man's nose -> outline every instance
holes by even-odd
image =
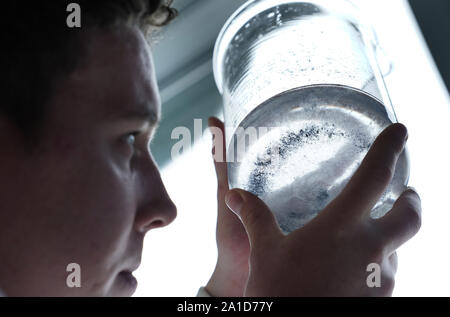
[[[142,187],[141,198],[141,204],[137,211],[135,222],[136,231],[143,233],[155,228],[163,227],[171,223],[176,218],[177,210],[175,205],[170,198],[162,181],[160,173],[153,159],[150,154],[145,169],[141,174],[142,178],[141,181]]]
[[[176,217],[177,212],[176,207],[169,197],[168,199],[162,199],[158,201],[154,201],[150,203],[146,206],[141,207],[137,214],[135,222],[136,230],[142,233],[146,233],[148,231],[152,229],[166,226],[172,222]]]

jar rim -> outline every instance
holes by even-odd
[[[351,19],[359,26],[366,26],[364,22],[367,18],[351,0],[249,0],[240,6],[227,20],[220,31],[215,43],[213,55],[213,73],[216,85],[220,93],[223,94],[223,63],[226,53],[226,49],[229,45],[237,32],[254,16],[270,8],[285,4],[294,3],[309,3],[324,8],[326,12],[341,15]],[[372,43],[377,46],[376,36],[372,28],[368,28]]]

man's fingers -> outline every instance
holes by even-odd
[[[391,180],[393,176],[398,158],[404,148],[407,137],[407,131],[404,125],[396,123],[388,127],[377,137],[363,161],[340,195],[330,204],[340,210],[353,213],[358,216],[364,213],[368,214],[380,197]]]
[[[226,196],[226,202],[229,208],[239,216],[247,232],[250,243],[253,249],[269,244],[275,239],[283,236],[277,224],[274,216],[265,203],[256,196],[246,191],[239,189],[233,189],[228,192]]]
[[[413,189],[408,189],[398,198],[393,207],[384,217],[374,220],[374,224],[379,228],[381,242],[385,248],[386,251],[390,253],[393,252],[404,243],[414,236],[419,231],[421,224],[421,202],[417,193]]]
[[[213,147],[212,151],[215,169],[217,177],[219,188],[226,188],[228,191],[227,165],[226,160],[225,139],[224,126],[223,122],[213,116],[208,119],[208,124],[210,131],[213,136]]]

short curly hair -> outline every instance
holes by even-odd
[[[106,29],[119,24],[131,24],[139,27],[148,36],[160,27],[167,24],[177,15],[177,11],[171,7],[172,0],[37,0],[30,1],[8,0],[3,2],[0,9],[2,52],[0,60],[0,68],[2,72],[0,79],[0,91],[2,95],[0,102],[0,116],[4,116],[19,128],[27,142],[33,144],[39,140],[39,133],[44,121],[48,101],[52,95],[55,84],[74,70],[83,58],[82,32],[92,29]],[[73,2],[80,4],[82,28],[69,28],[66,23],[68,5]]]

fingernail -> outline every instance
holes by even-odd
[[[229,208],[238,215],[240,215],[240,212],[244,202],[241,195],[236,191],[235,190],[231,190],[226,194],[225,201]]]
[[[210,117],[208,119],[208,125],[209,127],[213,126],[213,119],[214,118]]]
[[[417,191],[414,187],[410,186],[408,186],[406,190],[407,191],[413,192],[419,199],[420,201],[421,199],[421,198]]]
[[[209,118],[208,121],[208,130],[211,134],[211,135],[214,140],[214,135],[212,129],[213,126],[212,125],[211,118]]]
[[[417,190],[415,190],[417,189],[411,186],[409,186],[408,185],[407,190],[414,192],[418,197],[419,195]]]
[[[400,123],[397,126],[397,133],[400,139],[402,139],[405,144],[408,138],[408,132],[406,126]]]

